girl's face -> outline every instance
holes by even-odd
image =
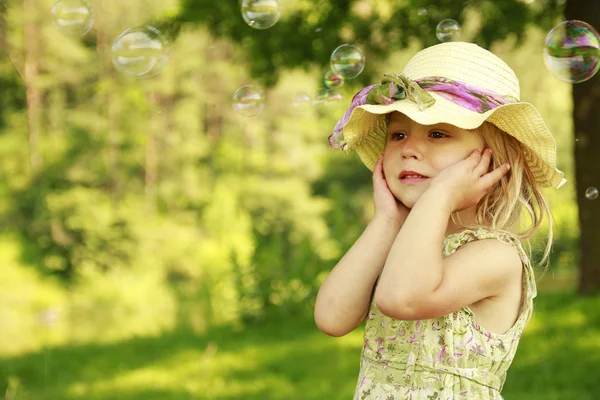
[[[449,124],[422,125],[417,123],[401,113],[393,112],[390,117],[383,167],[387,183],[394,196],[406,206],[412,209],[420,196],[426,191],[432,178],[436,176],[440,171],[454,163],[464,159],[475,149],[484,149],[483,139],[476,132],[459,128]],[[412,177],[420,174],[423,177]]]

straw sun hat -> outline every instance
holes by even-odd
[[[429,47],[419,52],[410,60],[401,74],[386,75],[381,85],[372,85],[363,89],[354,96],[351,106],[337,124],[329,139],[330,146],[342,149],[347,154],[355,149],[365,166],[371,170],[384,150],[387,139],[387,122],[386,115],[397,110],[422,125],[446,123],[465,129],[475,129],[487,120],[525,145],[525,158],[537,181],[543,187],[560,187],[565,181],[563,173],[556,168],[556,144],[537,109],[529,103],[520,101],[519,81],[512,69],[498,57],[475,44],[462,42],[448,42]]]

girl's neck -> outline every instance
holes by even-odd
[[[446,234],[447,235],[460,232],[468,228],[467,227],[476,225],[476,207],[472,207],[468,209],[453,213],[454,218],[449,218]]]

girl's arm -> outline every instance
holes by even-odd
[[[491,152],[487,150],[483,153],[475,151],[467,158],[448,167],[435,177],[428,188],[420,197],[411,211],[389,252],[375,296],[376,303],[381,312],[395,319],[428,319],[443,316],[483,299],[499,295],[511,284],[521,278],[522,268],[518,252],[509,244],[496,240],[485,240],[468,243],[447,258],[442,258],[441,247],[450,215],[454,211],[463,210],[475,206],[492,185],[496,184],[508,170],[508,166],[502,166],[488,173]]]
[[[480,240],[468,243],[450,256],[443,258],[441,246],[450,212],[446,204],[444,193],[431,191],[423,194],[411,212],[398,235],[389,253],[375,295],[376,304],[382,313],[392,318],[406,320],[415,320],[437,318],[451,313],[486,298],[491,298],[501,294],[516,281],[521,280],[522,266],[518,252],[511,244],[496,240]]]
[[[375,282],[383,267],[391,247],[401,227],[397,222],[381,217],[376,216],[369,224],[361,236],[333,269],[321,286],[317,295],[314,316],[317,327],[323,332],[332,336],[342,336],[352,331],[363,322],[368,312],[370,300]]]

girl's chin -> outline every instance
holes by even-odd
[[[411,209],[413,208],[417,201],[427,188],[418,188],[413,186],[411,187],[394,187],[395,190],[392,191],[395,197],[407,207]]]
[[[412,209],[416,203],[420,195],[416,196],[410,196],[404,195],[402,196],[395,196],[398,201],[399,201],[407,207],[407,208]]]
[[[415,203],[413,202],[403,202],[403,203],[407,208],[412,210],[413,206],[414,208]]]

